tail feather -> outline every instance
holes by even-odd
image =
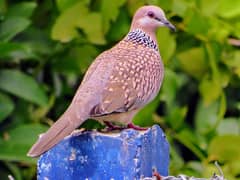
[[[32,146],[27,155],[30,157],[35,157],[40,156],[40,155],[48,150],[61,141],[64,137],[68,135],[76,128],[81,124],[81,121],[78,125],[78,123],[73,123],[73,121],[71,121],[69,116],[63,115],[60,119],[56,121],[48,131],[40,137],[39,138],[36,143]]]

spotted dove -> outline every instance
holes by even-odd
[[[132,123],[132,119],[137,112],[155,98],[160,88],[164,74],[164,69],[159,52],[155,34],[158,27],[165,26],[175,31],[175,27],[167,20],[163,11],[159,7],[153,6],[143,6],[137,10],[134,16],[129,33],[115,46],[99,55],[92,64],[88,70],[71,103],[64,113],[51,127],[46,133],[41,136],[28,152],[28,156],[35,157],[40,155],[51,148],[66,136],[70,134],[73,130],[81,125],[86,119],[91,118],[103,122],[124,124],[131,128],[140,129]]]

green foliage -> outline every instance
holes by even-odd
[[[123,0],[116,1],[104,0],[95,1],[91,0],[72,0],[14,1],[1,0],[0,5],[0,159],[0,177],[6,178],[8,174],[12,174],[16,179],[34,179],[36,160],[26,157],[27,150],[41,133],[62,114],[70,102],[87,68],[98,54],[109,48],[121,39],[128,31],[132,16],[136,9],[146,3],[153,4],[160,6],[167,12],[167,16],[178,29],[177,33],[172,33],[166,28],[159,29],[157,36],[161,53],[165,66],[165,78],[159,96],[135,117],[135,124],[150,126],[155,123],[160,124],[166,133],[171,146],[171,161],[170,172],[173,176],[178,173],[204,177],[210,177],[215,169],[213,161],[219,161],[227,178],[231,180],[239,178],[240,166],[240,135],[240,53],[238,47],[234,44],[239,44],[240,34],[240,1],[230,0]],[[93,127],[98,126],[91,121],[85,127]]]
[[[43,106],[47,104],[47,98],[45,93],[34,80],[33,78],[24,74],[19,71],[13,70],[2,70],[0,73],[0,89],[13,94],[21,98],[23,98],[29,101],[37,104]]]

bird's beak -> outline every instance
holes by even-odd
[[[176,29],[174,25],[172,24],[167,20],[163,21],[163,24],[171,30],[171,31],[176,32]]]

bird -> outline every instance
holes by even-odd
[[[129,31],[123,39],[114,46],[98,55],[87,71],[71,102],[67,109],[53,125],[42,135],[38,139],[36,143],[32,146],[27,155],[30,157],[37,157],[50,149],[71,133],[85,121],[90,118],[106,124],[111,127],[115,124],[127,125],[128,128],[132,128],[138,130],[142,130],[142,128],[132,123],[133,118],[141,109],[155,98],[159,91],[164,77],[164,67],[159,50],[156,37],[156,32],[159,27],[167,26],[170,30],[175,31],[175,27],[166,17],[164,12],[160,7],[153,5],[144,5],[135,11]]]

